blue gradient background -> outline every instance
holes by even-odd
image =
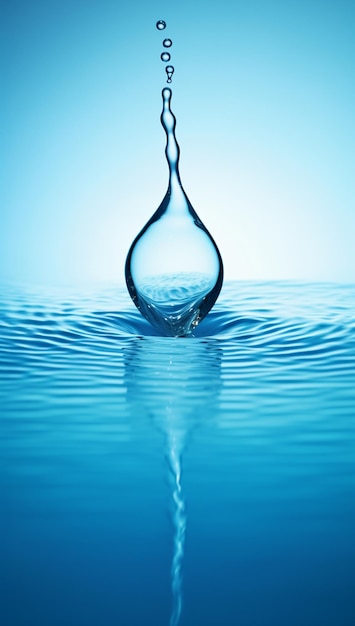
[[[225,262],[226,277],[236,279],[289,279],[355,281],[354,138],[354,3],[349,0],[233,1],[164,3],[72,0],[3,3],[1,16],[2,78],[0,274],[1,279],[37,282],[98,281],[114,280],[122,284],[124,259],[132,239],[158,206],[167,188],[167,167],[164,154],[165,138],[160,122],[161,90],[165,86],[164,65],[160,60],[163,35],[173,38],[172,59],[175,70],[173,85],[173,109],[177,118],[177,135],[181,150],[181,173],[183,184],[193,206],[216,239]],[[163,33],[155,29],[156,19],[164,19],[168,26]]]

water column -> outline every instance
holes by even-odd
[[[168,190],[158,208],[133,241],[126,258],[125,273],[127,287],[132,300],[144,317],[156,327],[163,336],[184,336],[191,335],[196,327],[208,313],[214,304],[221,290],[223,279],[223,265],[220,253],[214,240],[192,206],[182,185],[179,169],[180,148],[176,139],[176,119],[171,109],[172,90],[167,87],[162,90],[163,106],[161,120],[166,136],[166,145],[165,152],[169,170]],[[167,82],[171,83],[174,70],[172,65],[166,66]],[[170,48],[173,40],[165,38],[162,45],[166,48]],[[170,60],[170,53],[165,51],[160,55],[163,61]],[[158,31],[164,29],[166,25],[161,19],[157,24]]]

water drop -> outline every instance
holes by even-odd
[[[173,42],[172,41],[171,39],[167,38],[165,39],[164,39],[162,43],[163,43],[163,46],[167,48],[171,47]]]
[[[171,55],[167,52],[163,52],[161,55],[161,60],[165,62],[166,62],[170,61],[171,57]]]
[[[174,72],[174,67],[170,65],[169,64],[166,68],[167,78],[167,82],[170,83],[172,82],[172,76]]]
[[[213,239],[193,208],[182,186],[179,171],[179,162],[180,150],[175,135],[176,120],[170,106],[172,94],[171,88],[164,88],[162,92],[163,100],[163,110],[161,116],[161,122],[165,131],[167,140],[165,152],[169,168],[169,182],[167,192],[159,207],[134,240],[127,255],[125,270],[127,288],[134,303],[145,318],[167,336],[188,336],[207,314],[214,304],[221,289],[223,278],[223,265],[219,251]]]
[[[160,20],[156,22],[156,27],[158,30],[162,30],[166,28],[166,22],[164,20]]]

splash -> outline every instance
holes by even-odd
[[[218,297],[223,282],[223,265],[219,251],[213,239],[193,208],[182,186],[179,171],[180,149],[175,135],[176,119],[171,109],[172,90],[165,87],[162,92],[163,104],[161,120],[167,139],[165,152],[169,168],[169,183],[167,192],[158,209],[134,240],[127,256],[125,271],[127,287],[133,301],[144,317],[160,330],[162,335],[171,336],[188,336],[207,314]]]
[[[161,121],[167,140],[165,152],[169,168],[169,185],[166,195],[156,211],[134,240],[126,257],[125,274],[127,287],[133,301],[144,317],[160,330],[161,334],[169,336],[188,336],[207,314],[215,302],[221,289],[223,280],[223,265],[220,253],[213,239],[193,208],[182,186],[179,171],[179,162],[180,150],[175,135],[176,119],[171,109],[172,90],[168,88],[162,90],[163,106]],[[174,67],[170,64],[165,67],[168,83],[172,82]],[[167,22],[160,20],[155,24],[158,30],[164,30]],[[170,48],[173,42],[169,37],[162,41],[164,48]],[[171,53],[164,51],[161,55],[161,59],[166,62]],[[159,294],[159,299],[154,299],[154,293]]]

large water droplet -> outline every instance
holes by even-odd
[[[172,82],[172,76],[174,72],[174,67],[170,65],[169,64],[166,68],[167,78],[167,82],[170,83]]]
[[[167,38],[165,39],[164,39],[162,43],[163,43],[163,46],[167,48],[171,47],[173,42],[172,41],[171,39]]]
[[[176,120],[170,108],[172,94],[171,89],[167,88],[162,90],[163,108],[161,119],[167,138],[166,153],[169,169],[169,183],[167,192],[160,206],[134,240],[127,255],[125,270],[127,287],[133,301],[142,314],[165,336],[184,336],[190,334],[200,321],[206,316],[218,297],[223,282],[223,266],[221,256],[213,239],[194,210],[182,186],[179,171],[179,159],[180,151],[175,135]]]
[[[170,53],[166,52],[163,52],[161,55],[161,60],[165,62],[168,62],[171,58],[171,57]]]
[[[163,20],[158,20],[156,23],[156,27],[158,30],[162,30],[166,28],[166,22]]]

